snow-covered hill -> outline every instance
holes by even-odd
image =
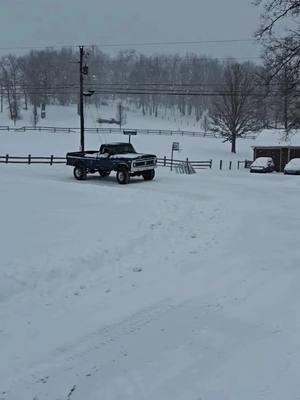
[[[147,115],[143,115],[141,110],[136,109],[133,105],[124,103],[124,112],[126,120],[124,128],[132,128],[185,130],[196,131],[203,131],[202,122],[196,122],[195,117],[186,116],[182,116],[177,112],[169,110],[164,111],[160,110],[157,117]],[[40,108],[38,108],[39,119],[37,125],[44,126],[79,127],[79,118],[77,112],[77,105],[61,106],[49,105],[46,109],[46,119],[40,119]],[[117,112],[119,101],[114,101],[98,107],[87,104],[85,107],[85,118],[87,127],[116,127],[116,125],[110,125],[100,124],[96,121],[99,117],[108,119],[117,117]],[[17,121],[16,126],[33,125],[33,112],[32,107],[27,110],[21,110],[21,119]],[[0,115],[0,125],[8,125],[12,126],[13,124],[8,115],[8,111],[4,110]]]

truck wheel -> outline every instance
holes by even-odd
[[[126,168],[122,168],[118,170],[117,173],[116,177],[119,184],[127,184],[129,181],[129,173],[127,169]]]
[[[144,180],[149,181],[154,179],[155,175],[155,170],[153,169],[154,170],[149,170],[142,173],[142,175],[144,179]]]
[[[75,166],[73,171],[74,177],[78,180],[83,180],[85,179],[87,174],[86,173],[86,169],[83,167],[79,165],[77,166]]]
[[[110,175],[110,171],[99,170],[99,173],[101,177],[108,177]]]

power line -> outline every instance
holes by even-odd
[[[214,89],[228,86],[223,82],[215,82],[191,83],[153,82],[146,83],[138,82],[130,82],[128,83],[99,83],[95,84],[91,83],[86,83],[85,87],[89,89],[100,90],[114,89],[127,90],[143,89],[148,90],[152,88],[164,90],[166,88],[169,90],[179,90],[177,89],[187,90],[197,88],[212,88]],[[77,83],[62,84],[38,85],[29,84],[17,83],[15,87],[19,89],[24,91],[33,90],[47,91],[56,90],[68,90],[79,89],[79,84]],[[264,89],[269,88],[279,88],[285,86],[285,82],[274,82],[267,85],[262,83],[258,83],[254,85],[256,88],[260,88]],[[5,90],[5,85],[2,85],[2,89]]]
[[[150,95],[173,96],[200,96],[204,97],[215,96],[225,96],[234,97],[238,96],[259,97],[265,98],[267,96],[263,93],[251,92],[247,93],[246,91],[214,91],[208,92],[210,91],[184,90],[180,91],[164,90],[156,90],[126,89],[127,90],[121,89],[106,89],[99,91],[95,91],[94,94],[105,95],[138,95]],[[48,96],[71,95],[78,95],[78,91],[64,91],[58,92],[48,91],[44,92],[38,91],[31,91],[26,93],[29,95],[41,95]],[[271,96],[278,96],[282,97],[282,93],[278,92],[273,92]],[[22,96],[25,92],[19,92],[17,91],[13,94]],[[299,95],[300,95],[299,91],[293,93]]]
[[[216,44],[237,43],[241,43],[250,42],[254,43],[257,42],[256,39],[250,38],[244,38],[240,39],[224,39],[206,40],[184,41],[176,41],[142,42],[120,43],[109,43],[98,45],[96,46],[101,47],[114,47],[135,46],[139,47],[168,45],[174,46],[181,45],[186,45],[209,44]],[[93,45],[89,45],[87,46],[91,46]]]
[[[129,94],[138,91],[146,94],[159,92],[164,93],[179,92],[188,95],[191,93],[199,93],[206,92],[212,94],[216,93],[221,94],[228,91],[226,83],[177,84],[161,83],[139,83],[135,84],[127,83],[120,83],[116,84],[89,84],[85,85],[86,90],[91,90],[98,94],[104,94],[108,92],[113,93],[122,93]],[[63,94],[71,94],[78,93],[79,89],[79,84],[61,85],[29,85],[17,84],[15,87],[15,93],[28,94],[50,95]],[[252,87],[255,89],[260,89],[266,92],[274,93],[279,90],[285,88],[285,83],[275,83],[268,85],[261,83],[254,84]],[[2,84],[2,92],[6,92],[6,86]],[[243,93],[243,90],[238,89],[234,92]]]
[[[241,43],[257,43],[257,40],[253,38],[242,38],[238,39],[220,39],[204,40],[182,41],[164,41],[150,42],[146,42],[108,43],[101,43],[83,44],[84,47],[99,47],[97,48],[106,47],[129,47],[131,46],[136,47],[159,46],[168,45],[172,46],[185,45],[212,44]],[[47,49],[75,48],[77,48],[82,44],[76,44],[58,44],[52,45],[30,46],[14,46],[0,47],[0,51],[17,50],[24,50]]]

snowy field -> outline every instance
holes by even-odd
[[[170,159],[172,142],[176,141],[180,142],[181,151],[174,154],[174,158],[206,161],[212,159],[216,163],[214,167],[218,166],[221,159],[225,161],[233,161],[233,166],[237,167],[235,161],[239,160],[252,159],[251,145],[255,144],[253,140],[245,139],[238,141],[236,155],[230,154],[230,143],[223,143],[221,139],[189,137],[180,135],[164,136],[153,136],[141,135],[133,138],[134,144],[139,151],[154,152],[160,157],[166,156]],[[29,132],[0,131],[0,155],[8,154],[17,156],[30,154],[38,156],[54,154],[56,156],[64,156],[66,152],[79,149],[79,132],[53,134]],[[184,130],[202,132],[201,121],[197,123],[186,117],[182,117],[177,114],[160,115],[156,118],[148,116],[144,117],[140,111],[134,110],[126,110],[127,122],[123,129],[139,129]],[[75,128],[79,128],[79,120],[76,106],[47,106],[47,119],[37,121],[39,126],[49,126]],[[116,128],[116,125],[97,124],[97,117],[110,118],[115,116],[117,103],[106,106],[102,106],[98,109],[92,106],[86,107],[85,119],[86,127],[94,128],[101,127]],[[100,145],[105,142],[129,140],[123,134],[95,133],[86,133],[86,149],[98,149]],[[32,110],[22,110],[22,120],[17,121],[16,127],[32,126]],[[0,126],[13,126],[6,113],[0,113]],[[228,162],[224,167],[228,169]]]
[[[203,131],[202,121],[197,122],[194,116],[181,116],[178,112],[172,111],[165,111],[159,110],[157,118],[147,115],[143,115],[141,110],[137,110],[134,106],[127,104],[123,102],[126,121],[124,128],[153,129],[181,130],[198,131]],[[77,105],[61,106],[50,105],[46,107],[46,119],[39,118],[38,125],[39,126],[79,127],[79,120],[77,112]],[[116,117],[119,102],[116,101],[97,107],[87,104],[85,107],[85,116],[86,126],[92,128],[103,127],[116,128],[117,125],[100,124],[96,121],[99,117],[108,119]],[[27,110],[21,110],[21,119],[15,123],[17,128],[25,125],[29,126],[33,126],[33,113],[32,107]],[[6,125],[13,126],[13,122],[8,117],[8,112],[6,109],[4,113],[0,113],[0,125]],[[38,108],[38,115],[40,115],[40,108]]]
[[[300,179],[280,174],[254,175],[247,170],[233,171],[203,170],[194,175],[178,175],[165,169],[159,169],[155,180],[147,183],[137,177],[127,186],[117,185],[114,175],[104,179],[94,175],[82,183],[74,180],[71,167],[62,166],[0,165],[1,204],[0,211],[1,230],[0,297],[0,400],[246,400],[260,399],[269,400],[298,399],[300,395],[300,349],[299,345],[300,323],[299,305],[300,297],[299,199]],[[68,151],[78,149],[78,135],[7,134],[0,133],[0,154],[64,155]],[[182,138],[182,156],[199,159],[231,159],[228,147],[215,139]],[[173,139],[168,137],[137,137],[133,140],[138,150],[165,155]],[[251,141],[238,141],[240,152],[236,157],[241,160],[250,154]],[[97,147],[105,138],[88,134],[88,147]]]
[[[153,153],[161,157],[171,158],[171,154],[172,142],[177,141],[180,143],[180,152],[174,152],[174,158],[184,160],[188,157],[191,160],[200,160],[204,161],[212,159],[214,168],[218,168],[220,159],[225,160],[224,167],[228,169],[229,161],[233,161],[234,168],[236,168],[238,160],[252,159],[253,155],[251,146],[255,141],[247,139],[242,139],[238,141],[238,151],[236,155],[229,152],[230,145],[222,143],[222,139],[179,136],[138,135],[132,138],[132,143],[138,152]],[[49,156],[52,154],[56,156],[64,156],[69,151],[77,151],[79,148],[79,133],[59,133],[55,134],[32,132],[0,132],[0,155],[8,154],[12,156],[26,156],[30,154],[33,156]],[[111,142],[128,141],[128,137],[121,134],[95,133],[86,133],[86,149],[98,150],[101,144]]]

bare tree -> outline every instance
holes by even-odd
[[[284,127],[287,132],[299,124],[299,114],[297,117],[297,110],[298,96],[297,92],[298,88],[298,71],[297,73],[286,64],[282,71],[274,78],[275,87],[276,88],[272,90],[276,92],[276,95],[282,103],[282,119]]]
[[[95,94],[89,101],[94,103],[99,109],[100,105],[107,105],[111,100],[117,103],[121,102],[128,107],[139,108],[144,115],[162,116],[169,119],[184,116],[194,119],[194,127],[197,121],[203,121],[203,117],[206,112],[211,113],[216,93],[216,89],[221,82],[225,66],[217,60],[212,58],[190,53],[183,55],[141,55],[129,50],[124,51],[112,56],[103,53],[93,46],[89,51],[90,55],[88,61],[90,73],[85,82],[86,88],[95,90]],[[60,50],[49,49],[41,51],[32,51],[17,58],[19,68],[17,93],[25,108],[32,106],[34,125],[37,121],[37,108],[42,104],[58,104],[63,105],[76,104],[78,99],[78,56],[75,50],[64,48]],[[11,82],[8,86],[4,84],[11,75],[5,77],[0,65],[0,80],[2,74],[2,86],[5,99],[12,106]],[[129,94],[117,94],[128,88]],[[193,95],[189,92],[198,91],[199,95]],[[278,110],[281,110],[279,102]]]
[[[9,55],[1,59],[0,65],[1,75],[1,79],[5,94],[9,110],[10,118],[14,121],[14,125],[19,118],[20,120],[20,99],[19,86],[20,70],[17,57],[12,55]]]
[[[1,114],[3,112],[4,98],[4,92],[3,77],[1,73],[1,70],[0,73],[0,110]]]
[[[266,59],[263,71],[260,75],[263,85],[265,88],[266,97],[264,101],[265,110],[264,115],[267,122],[266,127],[285,128],[286,132],[299,125],[299,114],[298,110],[299,104],[298,98],[299,88],[299,72],[294,69],[293,65],[286,63],[281,70],[277,72],[275,76],[273,74],[272,67]]]
[[[234,63],[226,65],[224,72],[223,83],[219,90],[221,94],[215,99],[213,109],[211,114],[212,124],[212,130],[222,135],[225,140],[231,142],[231,152],[236,153],[236,144],[237,138],[243,137],[246,133],[258,130],[260,126],[256,104],[257,100],[254,93],[255,87],[254,78],[251,69],[248,64],[241,65],[241,64]]]
[[[118,105],[117,110],[116,120],[118,123],[120,127],[120,131],[122,128],[122,126],[126,124],[126,114],[125,109],[121,101]]]
[[[270,80],[274,77],[288,65],[297,71],[300,65],[300,27],[299,23],[300,9],[300,0],[255,0],[254,4],[263,8],[261,16],[261,23],[260,27],[256,33],[256,37],[261,40],[264,48],[264,55],[270,70]]]

